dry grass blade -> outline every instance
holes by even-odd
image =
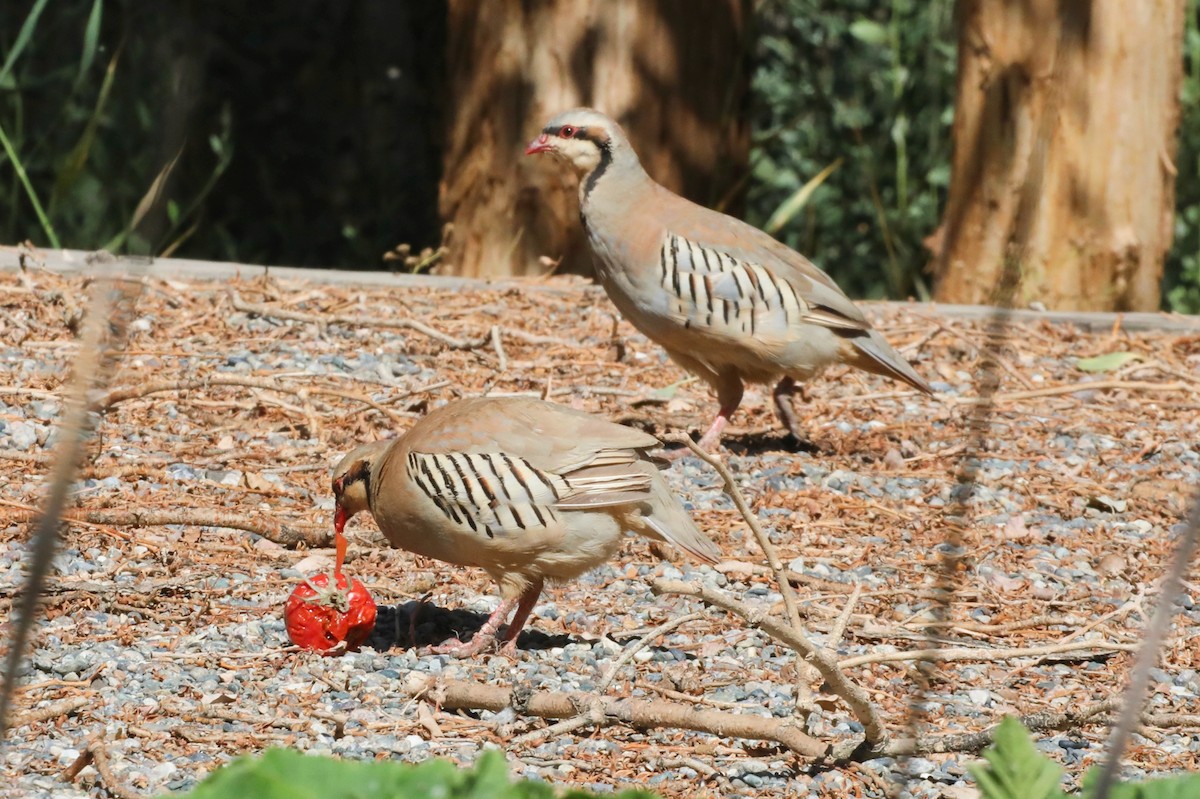
[[[1169,573],[1162,582],[1160,595],[1137,657],[1123,701],[1121,714],[1109,742],[1107,755],[1094,790],[1094,799],[1107,799],[1115,780],[1122,755],[1140,718],[1152,671],[1156,665],[1174,613],[1176,604],[1183,589],[1185,577],[1200,538],[1200,493],[1193,502],[1189,520],[1176,546]]]
[[[67,408],[60,430],[60,441],[49,477],[49,488],[42,507],[42,514],[34,528],[26,582],[20,596],[16,623],[12,627],[0,696],[0,739],[5,734],[17,677],[38,606],[38,600],[57,546],[59,525],[92,422],[93,398],[111,373],[117,352],[124,344],[127,325],[140,292],[141,282],[133,279],[101,278],[93,283],[93,295],[89,304],[78,354],[66,395]]]
[[[1007,309],[1012,305],[1012,288],[1015,284],[1014,262],[1009,262],[994,293],[997,309],[989,321],[980,352],[977,386],[978,401],[972,405],[967,421],[966,441],[955,476],[955,485],[945,517],[945,537],[939,555],[934,587],[935,598],[931,605],[921,647],[915,658],[914,680],[916,687],[908,703],[906,728],[910,740],[921,741],[926,704],[940,659],[939,634],[951,620],[952,608],[959,583],[964,550],[964,532],[969,528],[972,511],[971,502],[978,486],[979,461],[985,449],[987,432],[991,422],[1000,385],[998,354],[1012,327]],[[899,795],[899,783],[894,786],[893,795]],[[914,777],[910,770],[905,770],[909,779]]]

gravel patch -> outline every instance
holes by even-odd
[[[593,691],[627,645],[658,624],[704,607],[696,600],[650,593],[655,577],[720,587],[747,603],[782,615],[782,596],[749,532],[709,466],[690,456],[672,466],[668,479],[727,555],[718,567],[700,566],[631,538],[611,563],[570,584],[549,588],[534,612],[517,661],[488,656],[462,661],[421,653],[421,646],[476,627],[499,600],[486,575],[382,548],[369,519],[355,518],[351,566],[382,606],[378,628],[364,650],[339,658],[318,657],[289,648],[281,617],[283,602],[300,576],[320,569],[330,550],[289,549],[250,533],[181,523],[150,527],[74,522],[66,527],[17,703],[19,716],[74,701],[66,711],[15,726],[0,756],[0,796],[106,796],[94,765],[64,776],[89,745],[104,749],[112,776],[126,789],[150,793],[186,789],[233,756],[278,745],[360,759],[448,757],[469,764],[486,747],[504,748],[515,774],[599,791],[645,784],[667,796],[883,796],[891,778],[911,774],[905,797],[970,797],[969,752],[816,770],[775,746],[674,729],[639,730],[617,725],[513,744],[515,738],[545,725],[511,711],[448,713],[399,689],[415,673],[556,691]],[[816,450],[797,449],[774,425],[767,388],[751,387],[728,435],[725,457],[794,578],[807,632],[846,660],[919,648],[948,522],[965,521],[964,562],[944,646],[979,649],[979,657],[944,663],[925,701],[929,733],[979,731],[1008,714],[1069,709],[1120,695],[1132,654],[1103,648],[997,661],[988,651],[1083,641],[1137,644],[1200,467],[1200,339],[1194,334],[1081,330],[1031,321],[1014,326],[1001,362],[999,398],[976,463],[979,485],[957,495],[985,323],[940,319],[934,311],[873,310],[879,325],[943,396],[930,400],[876,378],[834,370],[809,385],[797,408]],[[528,290],[403,290],[260,280],[217,284],[149,279],[115,387],[233,377],[272,384],[195,386],[123,400],[104,414],[78,488],[81,513],[218,509],[324,535],[331,526],[330,468],[342,453],[363,440],[391,434],[439,403],[476,393],[535,393],[659,433],[705,429],[716,403],[632,329],[594,288],[568,277]],[[29,509],[39,501],[61,405],[56,396],[76,350],[70,327],[84,301],[83,279],[35,272],[0,276],[0,601],[6,616],[21,583]],[[710,611],[643,649],[617,676],[608,694],[653,699],[688,697],[698,707],[793,719],[798,663],[793,652],[722,612]],[[1194,570],[1147,706],[1153,717],[1126,758],[1130,775],[1196,768],[1200,753],[1200,615]],[[909,661],[870,663],[848,669],[899,732],[915,689]],[[1101,755],[1108,717],[1039,736],[1038,747],[1066,767],[1072,785]],[[850,741],[862,728],[844,705],[820,693],[804,729],[830,743]],[[503,348],[454,349],[417,331],[373,325],[376,320],[420,320],[451,336],[475,341],[499,324]],[[363,319],[357,327],[266,318],[233,308],[230,288],[246,300],[296,312]],[[1141,355],[1114,374],[1086,374],[1075,360],[1119,350]],[[862,588],[842,635],[831,636],[856,584]]]

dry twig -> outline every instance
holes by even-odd
[[[969,661],[988,662],[1016,659],[1026,657],[1043,657],[1049,655],[1087,650],[1106,651],[1137,651],[1140,647],[1136,644],[1126,644],[1111,642],[1077,641],[1036,647],[995,649],[980,647],[948,648],[893,652],[878,652],[844,659],[837,664],[844,669],[877,663],[908,662],[925,658],[939,662]]]
[[[595,692],[599,694],[605,693],[620,671],[635,655],[659,637],[687,623],[705,618],[705,613],[696,612],[681,616],[666,622],[650,630],[630,645],[626,646],[596,686]]]
[[[317,324],[322,331],[327,324],[340,324],[351,328],[374,327],[412,330],[440,342],[450,349],[475,350],[482,348],[492,340],[493,335],[490,330],[478,339],[461,339],[446,334],[419,320],[407,319],[387,319],[372,317],[329,316],[282,309],[263,304],[250,303],[243,300],[237,292],[231,290],[230,295],[233,306],[236,310],[265,317]]]
[[[702,449],[686,434],[665,437],[665,441],[684,444],[697,456],[714,468],[723,481],[725,493],[732,499],[744,520],[753,533],[762,550],[774,575],[785,605],[789,621],[798,634],[802,634],[803,628],[795,594],[786,576],[785,569],[776,549],[765,532],[741,491],[734,476],[721,459]]]
[[[764,609],[752,608],[718,589],[708,586],[699,586],[682,581],[658,579],[651,586],[655,594],[677,594],[690,596],[739,616],[752,626],[761,630],[795,651],[816,668],[834,693],[844,700],[864,728],[866,739],[873,745],[881,745],[887,739],[888,733],[879,714],[864,689],[848,678],[839,666],[832,651],[815,645],[796,629],[780,623]]]
[[[134,509],[121,511],[104,509],[67,511],[62,517],[65,522],[78,521],[90,524],[129,527],[156,527],[180,525],[234,529],[252,533],[285,547],[294,548],[302,544],[310,549],[332,546],[332,535],[326,530],[302,530],[285,525],[271,517],[259,514],[216,509],[176,508],[172,509]],[[18,521],[32,520],[37,515],[32,512],[25,512],[17,517]]]
[[[863,588],[861,582],[856,582],[852,594],[846,602],[841,614],[827,635],[828,646],[835,649],[843,637],[857,603],[862,593]]]
[[[118,799],[143,799],[146,795],[127,786],[115,775],[103,737],[99,735],[88,742],[88,750],[92,755],[92,764],[99,775],[106,791]]]
[[[63,699],[41,708],[33,709],[17,717],[12,725],[14,729],[19,727],[33,724],[67,715],[73,714],[94,701],[91,697],[80,695]]]
[[[678,703],[664,701],[592,696],[585,694],[531,691],[523,694],[513,689],[465,680],[446,680],[413,674],[404,687],[405,693],[414,697],[424,697],[446,710],[489,710],[495,712],[511,707],[520,714],[546,718],[575,718],[592,706],[605,722],[613,721],[644,729],[665,727],[698,731],[724,737],[774,741],[807,758],[821,758],[828,747],[805,733],[793,722],[779,718],[700,710]]]
[[[1155,393],[1184,392],[1194,392],[1196,387],[1182,382],[1157,382],[1114,380],[1099,380],[1065,385],[1051,386],[1030,390],[995,394],[989,397],[951,397],[946,399],[952,404],[969,406],[1018,401],[1049,396],[1057,396],[1087,391],[1125,390]]]
[[[669,621],[650,630],[624,649],[598,683],[594,692],[596,696],[589,704],[588,708],[576,716],[546,728],[529,732],[514,739],[513,744],[523,744],[531,741],[560,735],[587,726],[601,725],[607,722],[600,699],[625,665],[640,651],[660,636],[684,624],[704,617],[703,613],[691,613]]]

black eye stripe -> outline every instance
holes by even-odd
[[[560,126],[549,126],[543,129],[544,134],[566,138],[572,138],[578,140],[585,140],[603,146],[604,142],[603,138],[598,134],[593,134],[588,128],[571,125],[562,125]],[[569,129],[573,132],[568,137],[564,131]]]
[[[352,485],[358,482],[362,482],[367,493],[370,494],[370,465],[366,460],[362,460],[355,463],[344,475],[341,479],[343,492]]]

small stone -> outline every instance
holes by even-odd
[[[893,447],[887,451],[883,459],[883,465],[887,468],[893,470],[900,470],[904,468],[904,459],[900,451]]]
[[[1116,553],[1110,553],[1101,559],[1095,568],[1099,573],[1111,576],[1115,576],[1124,572],[1127,567],[1127,563],[1124,557]]]
[[[1112,513],[1123,513],[1127,507],[1127,501],[1104,495],[1087,498],[1087,507],[1103,512]]]
[[[22,451],[31,449],[38,439],[38,433],[35,427],[28,423],[19,421],[13,423],[8,426],[8,433],[14,448]]]

